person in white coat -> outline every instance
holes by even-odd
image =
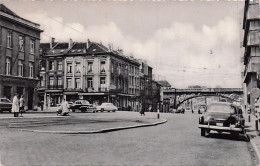
[[[62,104],[61,102],[61,107],[60,108],[62,111],[61,115],[65,115],[63,116],[69,115],[69,105],[65,98],[64,97]]]
[[[14,112],[14,117],[18,117],[19,113],[19,103],[18,94],[16,93],[13,99],[12,110],[13,114]]]

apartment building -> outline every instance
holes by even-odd
[[[0,97],[5,97],[12,100],[16,92],[17,93],[24,96],[25,103],[26,109],[34,109],[37,105],[37,92],[35,88],[38,82],[39,51],[40,35],[42,31],[39,24],[34,23],[19,16],[2,4],[0,4]]]
[[[124,110],[128,108],[132,108],[132,110],[137,110],[140,106],[140,97],[139,62],[133,58],[124,56],[121,51],[116,51],[106,47],[99,43],[87,41],[88,42],[74,42],[71,41],[67,43],[56,43],[48,52],[45,56],[46,62],[45,77],[41,78],[43,83],[41,88],[44,92],[43,99],[46,106],[54,106],[59,105],[63,96],[68,101],[74,101],[80,99],[88,100],[89,102],[97,105],[103,102],[112,102],[121,109]],[[40,45],[46,46],[46,42]]]
[[[260,77],[260,46],[259,48],[260,38],[259,33],[260,27],[259,2],[256,0],[246,0],[245,2],[244,11],[243,26],[244,34],[243,38],[244,56],[243,58],[244,62],[244,67],[245,65],[243,76],[243,81],[245,85],[245,90],[244,94],[246,95],[246,99],[248,104],[254,112],[254,102],[256,97],[253,92],[255,88],[259,88],[260,86],[260,81],[259,83]]]

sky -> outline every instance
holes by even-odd
[[[68,42],[70,38],[76,42],[84,42],[88,40],[101,43],[106,46],[113,44],[113,49],[123,49],[125,55],[133,56],[137,59],[145,59],[149,65],[153,67],[153,72],[156,80],[166,80],[175,88],[187,88],[188,86],[197,85],[209,87],[238,88],[242,87],[241,73],[243,69],[241,58],[243,54],[243,49],[239,47],[242,40],[242,13],[244,5],[243,1],[221,0],[217,1],[207,0],[159,0],[155,1],[149,0],[108,0],[104,1],[100,0],[63,0],[33,1],[29,0],[5,1],[0,0],[5,5],[14,12],[20,16],[34,22],[39,23],[44,31],[41,35],[41,42],[49,42],[53,36],[59,42]]]

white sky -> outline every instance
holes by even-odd
[[[180,88],[184,88],[190,85],[200,85],[210,87],[214,87],[218,86],[230,88],[238,88],[242,86],[241,75],[242,67],[240,62],[242,54],[240,47],[240,43],[242,40],[241,31],[242,27],[241,22],[241,14],[244,5],[244,1],[203,1],[195,0],[186,2],[180,1],[169,0],[153,2],[135,1],[131,2],[109,1],[60,1],[56,0],[50,1],[0,1],[13,11],[20,16],[40,24],[44,32],[41,36],[42,42],[46,42],[50,41],[50,37],[55,37],[57,41],[69,41],[69,37],[76,41],[87,41],[89,38],[91,41],[100,42],[107,46],[109,43],[113,43],[114,49],[118,48],[123,49],[126,55],[133,54],[135,58],[139,58],[146,59],[153,68],[153,73],[160,79],[166,79],[173,87]]]

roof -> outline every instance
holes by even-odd
[[[88,44],[84,43],[74,43],[72,47],[67,53],[70,54],[82,54],[86,53],[87,46],[86,45]]]
[[[4,5],[2,4],[0,4],[0,12],[2,12],[6,14],[14,17],[18,19],[15,19],[15,20],[26,24],[27,23],[28,23],[32,26],[37,26],[34,28],[39,28],[40,25],[36,23],[30,21],[19,16],[11,10]],[[8,18],[10,18],[9,16]],[[42,31],[41,29],[40,31]]]
[[[171,87],[170,83],[168,81],[164,80],[161,80],[157,82],[163,87]]]

